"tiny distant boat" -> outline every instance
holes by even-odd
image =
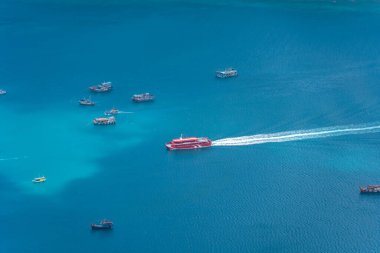
[[[360,193],[380,193],[380,185],[369,185],[365,187],[360,187]]]
[[[212,145],[212,141],[210,139],[203,137],[199,137],[201,138],[196,137],[182,138],[182,134],[181,137],[177,139],[174,139],[170,142],[166,143],[166,146],[168,150],[187,149],[194,149],[210,147]]]
[[[112,89],[112,85],[111,82],[104,82],[100,84],[99,85],[91,86],[89,88],[92,92],[96,92],[100,93],[103,92],[107,92],[111,90]]]
[[[107,230],[112,229],[113,225],[113,222],[109,220],[103,219],[105,220],[103,220],[96,224],[91,224],[91,229],[94,230]]]
[[[7,93],[6,90],[4,90],[0,89],[0,95],[5,95]]]
[[[115,115],[120,113],[120,111],[118,109],[114,108],[110,109],[112,110],[107,111],[106,110],[104,114],[107,115]]]
[[[228,69],[216,71],[216,77],[221,78],[225,78],[234,77],[238,75],[238,73],[236,69],[232,68],[226,68]]]
[[[79,102],[80,105],[90,106],[94,106],[96,103],[89,98],[82,98],[84,99],[80,99]]]
[[[32,180],[33,183],[42,183],[46,181],[46,179],[43,175],[42,177],[37,177]]]
[[[153,101],[155,97],[153,97],[155,96],[149,93],[144,93],[142,94],[136,94],[132,96],[132,100],[135,102],[144,102]]]
[[[97,118],[93,120],[93,124],[96,125],[111,125],[116,124],[116,120],[114,116],[110,116],[112,117],[101,118]]]

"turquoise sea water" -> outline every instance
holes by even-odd
[[[232,137],[339,126],[371,126],[380,123],[380,15],[378,2],[305,2],[189,1],[17,1],[0,2],[0,87],[9,93],[0,97],[1,122],[0,127],[0,218],[3,228],[0,233],[0,252],[342,252],[380,252],[380,196],[359,196],[358,186],[380,182],[380,132],[245,146],[216,146],[209,149],[183,152],[166,152],[164,143],[182,134],[189,136],[206,136],[214,140]],[[114,89],[111,93],[91,95],[98,105],[90,108],[79,107],[77,100],[89,95],[87,87],[103,81],[113,81]],[[113,106],[132,113],[117,116],[117,125],[110,127],[93,127],[91,121]],[[88,225],[104,217],[116,222],[112,232],[91,232]],[[215,80],[214,70],[230,66],[239,69],[239,77],[226,80]],[[151,92],[157,96],[156,102],[148,104],[134,104],[129,100],[133,93]],[[44,184],[34,185],[30,179],[43,174],[49,179]]]

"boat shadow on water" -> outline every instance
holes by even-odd
[[[102,229],[98,230],[90,229],[90,232],[93,233],[97,233],[101,234],[106,233],[104,234],[112,233],[114,229]]]
[[[360,200],[365,201],[370,201],[371,199],[375,199],[377,202],[379,198],[380,200],[380,193],[379,191],[373,192],[362,192],[361,188],[359,191],[359,196]]]
[[[173,159],[177,160],[177,159],[181,160],[185,159],[186,160],[192,160],[197,158],[203,157],[213,151],[213,148],[198,148],[196,149],[183,149],[172,151],[166,150],[168,149],[164,150],[163,151],[164,154],[165,152],[168,159]]]
[[[362,199],[376,198],[380,198],[380,193],[371,193],[369,194],[359,194],[359,197]]]
[[[94,230],[90,229],[89,232],[91,234],[91,238],[93,236],[96,238],[105,238],[113,236],[113,229],[105,230]]]

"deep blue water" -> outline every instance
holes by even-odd
[[[332,126],[380,122],[380,14],[377,2],[311,2],[253,3],[227,1],[217,5],[213,0],[207,3],[155,2],[136,3],[92,1],[9,1],[0,3],[0,88],[8,90],[8,94],[0,98],[1,125],[0,154],[0,253],[37,252],[313,252],[380,252],[380,196],[362,196],[358,194],[358,186],[380,182],[380,133],[235,147],[213,147],[209,149],[183,152],[167,152],[163,144],[182,133],[187,136],[207,136],[214,140],[228,137]],[[76,100],[89,95],[87,87],[105,80],[113,81],[114,89],[110,94],[91,95],[98,104],[92,108],[79,107]],[[92,127],[91,120],[113,106],[134,113],[117,116],[117,125],[110,127]],[[116,228],[110,232],[91,232],[88,225],[103,218],[113,219]],[[215,80],[214,70],[230,66],[239,69],[239,77],[227,80]],[[133,93],[152,92],[158,98],[151,104],[132,104],[130,98]],[[45,184],[33,185],[30,179],[43,174],[49,179]]]

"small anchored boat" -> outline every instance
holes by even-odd
[[[0,89],[0,95],[5,95],[7,93],[6,90],[4,90]]]
[[[226,68],[228,69],[216,71],[216,77],[221,78],[225,78],[234,77],[238,75],[238,73],[236,69],[232,68]]]
[[[113,109],[104,112],[105,115],[115,115],[120,113],[121,112],[117,109],[115,108],[111,108]]]
[[[144,102],[153,101],[155,97],[153,97],[155,96],[149,93],[144,93],[142,94],[136,94],[132,96],[132,100],[135,102]]]
[[[33,183],[42,183],[46,181],[46,177],[42,176],[43,177],[37,177],[32,180]]]
[[[82,98],[84,99],[80,99],[79,102],[80,105],[90,106],[94,106],[96,103],[89,98]]]
[[[97,118],[93,120],[93,124],[96,125],[111,125],[116,124],[116,120],[114,116],[110,116],[112,117],[101,118]]]
[[[111,82],[104,82],[98,85],[90,86],[89,89],[93,92],[101,93],[102,92],[107,92],[111,90],[112,89],[112,85]]]
[[[380,193],[380,185],[369,185],[365,187],[360,187],[360,193]]]
[[[91,224],[91,229],[94,230],[107,230],[112,229],[113,225],[113,222],[109,220],[103,219],[105,220],[100,221],[100,222],[95,224]]]

